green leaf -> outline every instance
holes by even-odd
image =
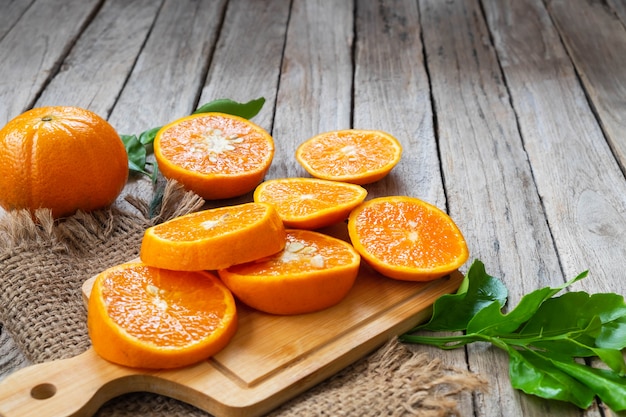
[[[512,386],[526,393],[544,398],[569,402],[583,409],[588,408],[594,400],[595,392],[581,382],[555,367],[550,361],[530,350],[518,350],[511,348],[506,348],[510,358],[509,367],[509,374]]]
[[[477,313],[470,321],[467,327],[467,333],[480,333],[490,335],[500,334],[512,332],[516,330],[532,317],[534,316],[540,306],[547,300],[568,286],[585,277],[588,274],[585,272],[561,286],[554,288],[546,287],[532,292],[524,296],[516,307],[507,314],[502,314],[501,309],[496,305],[491,305]]]
[[[622,316],[610,322],[604,324],[599,334],[596,339],[596,344],[598,347],[622,350],[622,349],[626,348],[626,316]]]
[[[437,299],[433,306],[433,315],[429,322],[412,330],[449,331],[455,331],[464,330],[473,316],[482,309],[495,303],[497,307],[501,307],[506,303],[507,295],[507,289],[501,281],[486,274],[484,264],[477,260],[470,267],[464,279],[468,281],[466,292],[459,294],[450,294],[444,295]]]
[[[552,360],[552,363],[555,367],[586,385],[595,391],[596,395],[609,407],[616,412],[626,411],[626,378],[621,377],[614,372],[609,370],[594,368],[573,362],[569,362]]]
[[[486,274],[482,263],[475,261],[467,274],[462,291],[441,297],[434,303],[432,319],[424,325],[418,326],[399,338],[405,342],[429,344],[445,349],[457,348],[476,341],[487,342],[508,352],[510,360],[509,373],[513,387],[530,394],[545,398],[571,402],[581,408],[588,408],[596,395],[615,411],[624,411],[626,407],[626,364],[622,350],[626,348],[626,304],[623,296],[612,293],[589,294],[585,292],[571,292],[556,296],[559,291],[588,275],[586,271],[561,286],[554,288],[547,287],[529,293],[507,314],[503,314],[502,308],[506,299],[506,289],[501,282]],[[461,335],[433,335],[415,334],[417,330],[466,331]],[[600,359],[609,369],[593,367],[576,361],[592,357]]]
[[[229,99],[218,99],[203,105],[198,108],[193,114],[213,112],[219,112],[239,116],[248,119],[250,119],[257,115],[265,103],[265,98],[262,97],[245,103],[239,103]]]
[[[121,138],[124,145],[128,156],[129,170],[139,172],[144,174],[149,175],[144,169],[146,162],[146,149],[141,143],[136,135],[120,135]]]
[[[143,132],[139,135],[139,142],[144,145],[148,145],[153,143],[156,136],[158,132],[162,127],[156,127],[151,129],[150,129]]]

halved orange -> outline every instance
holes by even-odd
[[[331,225],[347,219],[350,211],[364,201],[367,195],[367,191],[359,185],[341,182],[309,178],[284,178],[270,180],[263,182],[254,190],[254,201],[270,203],[276,208],[286,227],[305,229],[315,229]]]
[[[219,352],[229,343],[237,328],[237,316],[236,305],[232,294],[216,276],[208,272],[187,272],[163,270],[140,263],[127,263],[107,269],[96,277],[88,305],[88,329],[94,350],[105,359],[121,365],[140,368],[170,368],[186,366],[205,359]]]
[[[402,196],[379,197],[368,201],[351,211],[348,223],[348,232],[354,247],[372,268],[384,275],[396,279],[414,281],[427,281],[447,275],[457,269],[467,260],[469,253],[464,237],[458,227],[448,215],[437,207],[416,198]]]
[[[253,190],[262,180],[270,166],[274,155],[274,141],[267,131],[250,121],[241,117],[220,113],[201,113],[182,118],[163,127],[157,134],[154,141],[154,152],[160,172],[167,178],[176,180],[203,198],[208,200],[229,198],[239,196]]]
[[[400,160],[402,152],[402,146],[396,138],[385,132],[373,130],[363,130],[349,129],[347,130],[331,131],[317,135],[303,142],[296,150],[296,159],[308,173],[317,178],[330,180],[341,181],[357,184],[365,184],[377,181],[385,177]]]
[[[215,270],[250,261],[277,253],[283,249],[285,244],[285,230],[282,220],[273,206],[268,203],[251,203],[221,207],[193,213],[178,217],[147,229],[144,234],[140,250],[140,258],[146,264],[157,267],[174,270]]]
[[[267,313],[283,315],[290,315],[308,313],[328,308],[338,303],[348,294],[354,283],[358,273],[360,262],[360,256],[349,243],[315,231],[288,229],[285,249],[276,255],[219,271],[220,278],[239,300],[251,307]]]

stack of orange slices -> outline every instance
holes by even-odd
[[[164,127],[157,136],[155,149],[163,174],[180,177],[188,188],[200,190],[205,198],[220,198],[254,190],[253,202],[210,209],[182,216],[146,229],[140,251],[140,262],[113,267],[97,276],[90,299],[88,323],[94,349],[108,360],[132,367],[171,367],[191,364],[214,354],[228,344],[236,329],[236,300],[264,313],[280,315],[306,314],[331,307],[345,299],[357,279],[362,259],[382,275],[396,279],[414,281],[432,280],[451,273],[465,262],[469,255],[466,243],[459,229],[445,212],[417,198],[389,196],[366,200],[367,190],[360,185],[383,179],[399,161],[402,149],[398,141],[384,132],[353,130],[329,132],[311,138],[298,148],[296,158],[314,178],[286,178],[261,181],[274,152],[271,137],[245,120],[222,114],[187,117]],[[347,221],[349,242],[321,233],[322,228]],[[261,157],[249,166],[243,163],[253,152]],[[227,166],[224,178],[212,170]],[[195,149],[204,146],[205,162]],[[243,172],[230,171],[237,164],[244,166]]]

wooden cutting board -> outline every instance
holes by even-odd
[[[354,287],[346,298],[336,306],[316,313],[293,316],[273,316],[239,305],[239,328],[231,343],[216,356],[193,366],[171,370],[145,370],[122,367],[103,360],[91,349],[75,357],[31,366],[16,372],[0,383],[0,415],[4,417],[91,416],[107,400],[128,392],[148,391],[182,400],[219,417],[257,416],[266,413],[361,358],[387,341],[429,318],[433,302],[441,295],[455,291],[461,283],[462,275],[457,272],[448,277],[427,283],[405,282],[385,278],[363,265]],[[88,296],[94,278],[89,278],[83,287],[84,297]]]

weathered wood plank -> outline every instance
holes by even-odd
[[[513,101],[524,141],[557,250],[564,275],[570,279],[585,270],[590,269],[589,277],[573,286],[595,292],[613,292],[626,293],[625,285],[615,278],[623,275],[626,248],[622,242],[626,232],[626,183],[589,105],[571,62],[540,1],[488,1],[484,3],[491,27],[503,28],[493,32],[501,63]],[[578,8],[567,3],[572,10]]]
[[[2,0],[0,3],[0,10],[3,10],[0,14],[0,42],[6,34],[17,22],[22,15],[30,6],[34,0]]]
[[[295,149],[303,141],[314,135],[325,131],[349,128],[351,121],[351,105],[352,83],[353,1],[338,1],[330,2],[319,0],[310,1],[294,0],[287,32],[287,36],[278,93],[273,130],[273,135],[276,140],[276,153],[286,158],[283,162],[275,161],[272,175],[293,177],[309,175],[295,162]]]
[[[226,1],[196,0],[165,0],[144,47],[122,92],[112,111],[109,121],[122,133],[138,133],[146,129],[162,125],[180,117],[188,115],[195,109],[199,92],[203,84],[217,35]]]
[[[424,41],[436,115],[440,155],[449,212],[465,233],[472,259],[482,259],[488,272],[503,279],[510,291],[509,304],[515,306],[523,294],[544,286],[563,283],[558,261],[517,125],[516,118],[480,6],[477,1],[449,1],[425,0],[420,2]],[[470,369],[488,379],[490,384],[489,395],[476,395],[476,414],[487,416],[542,416],[556,412],[560,415],[577,415],[574,408],[560,404],[542,403],[513,389],[508,374],[508,360],[503,352],[481,345],[472,345],[467,348]]]
[[[584,0],[568,1],[547,1],[548,9],[560,33],[593,106],[609,143],[623,171],[626,175],[626,102],[624,98],[626,94],[626,32],[624,24],[606,4]]]
[[[214,55],[200,99],[200,104],[221,98],[229,98],[243,103],[262,96],[267,100],[260,113],[254,118],[254,122],[271,132],[274,114],[274,105],[277,93],[280,70],[290,8],[290,0],[273,0],[261,2],[251,2],[244,0],[230,0],[228,6]],[[276,155],[279,160],[282,155]]]
[[[626,25],[626,1],[622,0],[606,0],[607,3],[615,12],[624,25]]]
[[[123,0],[112,0],[106,2],[97,15],[78,40],[56,74],[37,101],[35,106],[58,105],[66,105],[77,106],[89,109],[106,118],[109,114],[127,79],[155,18],[161,3],[150,0],[143,0],[130,2]]]
[[[360,129],[384,130],[398,138],[404,149],[401,161],[387,178],[367,187],[372,195],[399,194],[416,196],[440,207],[445,207],[445,198],[438,158],[428,80],[423,60],[422,44],[419,35],[421,30],[416,3],[399,0],[378,2],[362,1],[357,3],[353,127]]]
[[[244,0],[231,0],[228,5],[210,68],[200,98],[200,105],[222,97],[244,102],[261,97],[265,98],[265,103],[259,114],[252,121],[271,133],[273,124],[277,92],[291,2],[287,0],[273,0],[261,2],[251,2]],[[277,150],[267,177],[283,177],[285,167],[296,162],[293,156],[280,151],[280,145],[276,139]],[[232,199],[227,204],[234,204],[252,201],[252,191],[243,196]],[[207,206],[224,205],[223,201],[207,202]]]
[[[408,195],[420,198],[444,209],[446,204],[434,127],[429,81],[424,61],[419,11],[416,2],[403,0],[388,0],[377,2],[362,0],[356,4],[355,60],[353,127],[386,131],[396,136],[403,146],[402,160],[385,179],[365,186],[371,197],[390,195]],[[447,365],[462,369],[468,368],[463,349],[448,352],[444,355],[436,347],[407,345],[412,349],[427,353],[433,357],[440,357]],[[459,409],[472,410],[472,395],[468,393],[459,399]]]
[[[0,42],[0,111],[0,125],[4,125],[9,120],[30,108],[50,77],[55,71],[88,21],[98,5],[98,0],[40,0],[31,5]]]

